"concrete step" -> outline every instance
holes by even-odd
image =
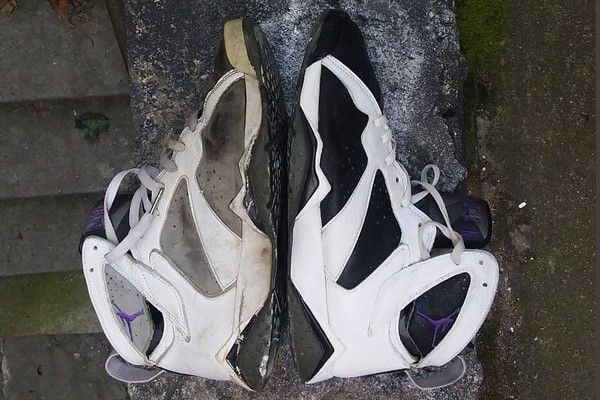
[[[129,97],[120,97],[67,100],[11,104],[0,104],[0,163],[5,173],[0,174],[0,198],[18,198],[66,193],[92,193],[104,191],[109,180],[117,171],[131,166],[134,146],[134,131],[129,108]]]
[[[0,337],[24,335],[47,334],[86,333],[102,332],[100,326],[90,301],[82,272],[78,271],[61,272],[0,277]],[[48,258],[53,256],[50,252]]]
[[[4,380],[0,394],[1,399],[3,392],[6,399],[50,399],[73,400],[93,399],[122,400],[128,399],[125,385],[109,377],[104,370],[104,363],[110,351],[110,346],[102,334],[87,334],[85,335],[48,335],[2,338],[2,376],[0,382]]]
[[[88,213],[96,203],[104,195],[99,193],[88,195],[68,195],[19,199],[10,199],[0,200],[0,267],[0,276],[4,276],[76,270],[81,270],[81,260],[78,250],[79,238],[85,226]]]
[[[0,70],[2,74],[0,81],[0,102],[18,102],[43,99],[94,97],[124,95],[129,93],[128,80],[118,46],[104,1],[96,0],[85,2],[91,7],[86,7],[80,15],[79,22],[70,21],[52,8],[50,1],[35,0],[37,1],[19,1],[17,9],[10,16],[0,15]]]

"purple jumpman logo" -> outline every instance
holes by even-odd
[[[459,306],[454,312],[447,316],[436,320],[417,310],[417,314],[430,323],[434,328],[434,333],[432,342],[432,346],[435,346],[438,335],[438,333],[442,333],[455,321],[455,317],[459,314],[460,308]]]
[[[133,340],[133,338],[131,324],[135,319],[141,315],[145,314],[144,313],[143,309],[139,310],[140,311],[133,313],[135,314],[129,314],[124,311],[112,300],[111,299],[111,303],[115,306],[117,310],[116,314],[120,319],[124,326],[127,326],[131,340]]]

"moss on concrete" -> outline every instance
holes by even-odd
[[[100,332],[100,328],[88,296],[86,285],[82,273],[78,271],[0,277],[0,332],[0,336],[15,335],[75,333]]]
[[[503,44],[507,35],[507,16],[505,0],[457,0],[456,7],[457,22],[462,53],[467,60],[469,72],[464,89],[464,130],[463,137],[465,148],[466,167],[468,171],[467,186],[471,191],[478,192],[477,183],[472,181],[476,178],[477,159],[476,114],[478,109],[483,108],[483,103],[487,97],[486,74],[482,74],[482,70],[491,69],[500,62],[503,54]]]
[[[499,62],[502,55],[502,45],[505,39],[507,32],[507,16],[505,2],[504,0],[458,0],[456,6],[457,20],[462,51],[468,61],[471,73],[476,73],[481,66],[489,66]]]
[[[595,348],[594,253],[594,214],[590,212],[596,198],[593,180],[583,178],[594,174],[594,147],[594,90],[592,85],[594,69],[593,3],[588,2],[572,3],[556,0],[533,2],[505,0],[511,26],[506,41],[483,22],[479,7],[491,7],[497,0],[457,0],[459,25],[463,51],[471,67],[465,98],[467,110],[466,130],[473,142],[481,140],[486,172],[474,171],[476,181],[483,177],[484,196],[491,202],[495,221],[491,251],[498,256],[502,269],[501,282],[494,308],[479,337],[478,354],[484,368],[483,399],[590,399],[594,397]],[[477,127],[475,116],[486,119]],[[496,25],[507,31],[507,22]],[[526,207],[521,209],[516,206],[526,200]],[[476,151],[472,159],[477,162]]]

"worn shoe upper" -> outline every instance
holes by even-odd
[[[275,289],[278,279],[276,265],[281,255],[277,247],[281,201],[281,191],[276,184],[284,173],[281,161],[285,129],[278,88],[266,54],[267,46],[259,29],[246,21],[234,20],[226,24],[216,64],[216,83],[206,97],[201,115],[185,128],[177,140],[170,140],[159,173],[150,168],[135,168],[118,174],[109,185],[103,203],[92,214],[81,248],[85,276],[91,299],[105,333],[118,354],[107,361],[107,370],[114,376],[125,381],[143,381],[153,378],[162,369],[214,379],[229,380],[252,389],[262,389],[271,369],[278,339],[280,306]],[[121,182],[129,174],[137,175],[141,187],[131,196],[116,195]]]
[[[360,31],[344,12],[333,11],[326,14],[308,47],[302,72],[299,97],[290,138],[290,207],[291,247],[289,304],[292,336],[296,358],[303,380],[316,382],[333,377],[349,377],[402,369],[445,365],[464,349],[485,319],[495,293],[498,276],[498,266],[493,256],[485,251],[465,250],[463,239],[452,227],[442,198],[434,187],[440,175],[436,166],[425,167],[420,181],[411,182],[406,170],[395,159],[395,144],[382,109],[381,94]],[[443,223],[436,222],[413,204],[422,200],[425,195],[430,196],[439,208]],[[448,238],[453,248],[451,252],[430,256],[437,228]],[[424,193],[413,199],[412,186],[418,186]]]

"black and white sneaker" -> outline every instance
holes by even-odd
[[[424,169],[421,180],[411,182],[406,170],[395,160],[395,143],[382,111],[381,93],[359,29],[344,12],[330,11],[323,18],[307,49],[300,79],[298,102],[290,132],[289,171],[289,222],[291,247],[288,301],[292,342],[301,377],[310,384],[334,377],[352,377],[389,371],[447,365],[467,346],[482,324],[492,304],[498,280],[498,265],[492,254],[479,250],[466,250],[461,236],[453,230],[442,198],[434,187],[439,177],[438,167],[430,165]],[[426,387],[440,386],[457,379],[464,370],[464,362],[452,362],[446,376],[423,382]],[[414,204],[422,202],[426,196],[436,204],[443,223],[434,221]],[[430,257],[438,228],[450,241],[453,249]],[[413,196],[412,185],[425,191]]]
[[[285,189],[287,177],[285,157],[286,117],[274,67],[265,39],[258,27],[243,19],[226,22],[215,66],[214,85],[206,97],[201,115],[195,117],[176,140],[170,140],[159,171],[149,167],[137,168],[121,172],[111,181],[104,199],[92,213],[81,243],[82,261],[89,294],[105,334],[116,351],[106,362],[109,375],[126,382],[146,382],[165,370],[219,380],[229,380],[250,389],[259,390],[264,386],[271,371],[279,338],[283,299],[279,288],[284,282],[281,275],[286,266]],[[127,174],[137,175],[141,187],[133,194],[117,195],[121,182]]]

